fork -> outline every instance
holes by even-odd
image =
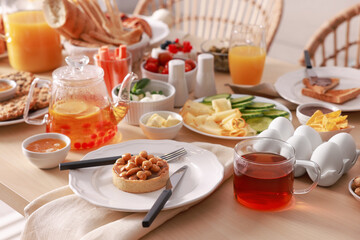
[[[178,149],[174,151],[161,156],[159,157],[162,158],[163,160],[167,160],[165,161],[170,162],[188,153],[187,152],[185,149],[186,148],[181,148],[179,149]]]
[[[122,157],[120,156],[111,156],[113,157],[108,157],[78,161],[62,163],[59,164],[59,169],[61,170],[65,170],[83,168],[90,167],[107,165],[114,164],[118,158]],[[181,148],[174,151],[161,156],[160,157],[168,162],[172,161],[186,154],[187,153],[185,149]]]

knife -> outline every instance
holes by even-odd
[[[185,173],[188,167],[189,166],[185,165],[179,169],[171,175],[166,184],[165,190],[163,191],[151,208],[145,217],[142,222],[142,225],[145,229],[145,227],[149,227],[152,223],[170,197]]]
[[[313,70],[309,54],[307,50],[304,50],[305,61],[306,67],[306,74],[310,81],[310,84],[313,85],[314,85],[318,77],[314,70]]]

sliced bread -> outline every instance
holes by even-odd
[[[313,85],[310,80],[311,79],[305,78],[303,80],[303,84],[308,88],[313,90],[317,93],[322,94],[326,93],[327,91],[335,87],[339,84],[339,79],[337,78],[318,78],[314,83]],[[330,80],[327,79],[330,79],[331,83],[330,84],[326,83]]]
[[[318,99],[324,101],[339,104],[341,104],[352,99],[357,97],[360,93],[360,88],[341,89],[339,90],[328,90],[325,94],[321,94],[309,88],[304,88],[303,87],[302,92],[303,95]]]

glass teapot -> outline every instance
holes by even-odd
[[[94,65],[87,65],[90,59],[86,56],[69,56],[64,59],[68,65],[59,68],[54,71],[52,75],[53,79],[52,83],[48,80],[40,79],[36,78],[32,83],[24,112],[24,118],[26,123],[40,125],[46,123],[46,132],[57,132],[67,135],[71,140],[71,149],[85,149],[97,147],[107,142],[114,137],[117,132],[117,125],[125,116],[128,110],[130,99],[130,86],[132,82],[137,76],[133,73],[129,73],[125,78],[120,89],[117,102],[113,104],[108,94],[106,86],[103,79],[104,73],[103,69]],[[43,119],[31,119],[28,114],[31,103],[34,90],[36,85],[42,86],[51,87],[51,99],[49,105],[49,113],[45,115]]]

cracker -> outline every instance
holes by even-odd
[[[22,116],[25,108],[25,106],[27,99],[27,95],[22,95],[24,96],[18,96],[9,100],[4,101],[0,103],[0,121],[9,120],[17,118]],[[35,100],[34,98],[30,104],[30,108],[32,108],[35,104]]]
[[[50,98],[49,89],[45,87],[41,87],[43,88],[35,88],[34,96],[35,100],[35,104],[34,105],[31,109],[31,110],[35,110],[43,108],[50,106],[49,105]]]

